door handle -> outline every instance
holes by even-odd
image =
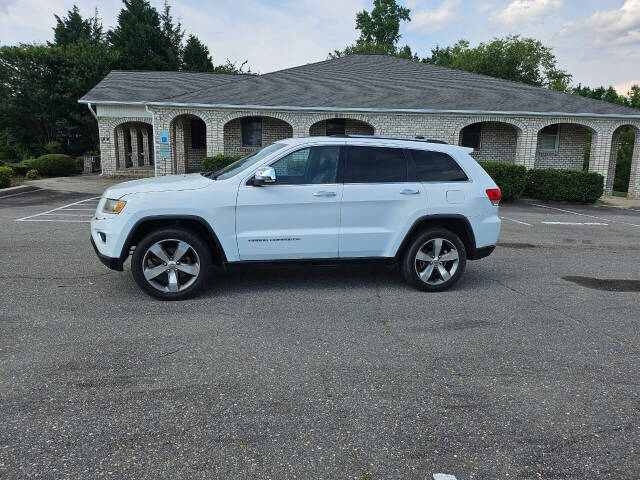
[[[415,195],[420,193],[420,190],[410,189],[407,188],[400,191],[400,193],[404,195]]]
[[[318,197],[329,197],[336,196],[336,194],[335,192],[327,191],[321,191],[313,193],[313,196]]]

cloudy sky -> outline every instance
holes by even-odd
[[[537,38],[554,49],[561,67],[574,74],[574,80],[590,86],[605,85],[623,86],[640,80],[640,0],[402,0],[412,11],[412,22],[402,28],[402,43],[407,43],[423,57],[437,44],[448,45],[463,37],[474,43],[510,33],[516,33]],[[190,34],[194,33],[208,44],[216,62],[221,63],[227,58],[237,61],[246,60],[253,70],[263,73],[296,65],[325,59],[328,52],[353,42],[357,35],[353,24],[356,11],[371,8],[372,0],[239,0],[173,0],[173,12]],[[74,3],[78,4],[84,16],[89,16],[97,6],[106,28],[112,26],[121,7],[118,1],[74,0],[0,0],[0,44],[51,40],[54,12],[62,16]],[[160,8],[163,0],[152,0],[152,4]]]

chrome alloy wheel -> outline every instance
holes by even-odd
[[[201,266],[199,257],[194,248],[183,240],[171,239],[164,239],[153,244],[145,253],[142,266],[143,274],[148,283],[156,289],[163,292],[180,292],[190,287],[197,279],[200,273]]]
[[[415,264],[416,272],[421,280],[430,285],[439,285],[451,279],[457,271],[459,263],[459,254],[454,244],[448,240],[443,238],[435,238],[424,243],[416,253]]]

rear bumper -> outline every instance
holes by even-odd
[[[93,237],[91,237],[91,243],[98,258],[104,265],[113,270],[119,271],[123,271],[123,260],[120,258],[115,258],[106,256],[100,253],[94,241]]]
[[[490,245],[492,246],[484,246],[486,247],[477,248],[473,256],[468,259],[472,260],[478,260],[486,257],[490,255],[495,249],[495,245]]]

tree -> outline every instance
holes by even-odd
[[[360,35],[359,42],[369,44],[396,45],[400,38],[399,30],[401,21],[410,21],[410,9],[401,6],[397,4],[396,0],[374,0],[374,7],[370,13],[364,10],[356,14],[356,29],[360,30]]]
[[[186,71],[207,72],[215,71],[212,60],[208,47],[202,43],[200,41],[195,35],[189,35],[182,54],[182,70]]]
[[[475,47],[471,47],[469,41],[461,40],[451,46],[443,48],[436,46],[431,52],[431,56],[422,60],[426,63],[459,69],[537,86],[542,86],[565,92],[569,87],[572,77],[569,73],[557,68],[557,62],[551,48],[544,46],[540,41],[530,38],[522,38],[517,35],[510,35],[503,38],[495,38],[486,43],[481,43]]]
[[[161,19],[156,9],[151,6],[147,0],[123,0],[124,8],[119,12],[117,26],[107,34],[110,43],[119,53],[118,67],[127,70],[165,70],[176,69],[174,62],[167,47],[167,41],[161,25]]]
[[[177,70],[180,68],[183,51],[182,44],[185,32],[182,28],[181,23],[174,24],[173,18],[170,13],[171,8],[167,1],[165,0],[163,12],[161,16],[162,28],[164,39],[167,61],[167,66],[169,70]]]
[[[54,32],[54,41],[53,45],[62,46],[66,46],[81,40],[94,41],[101,41],[103,37],[103,31],[101,23],[99,19],[97,8],[93,18],[83,19],[76,4],[72,9],[67,12],[67,16],[62,18],[54,14],[56,21],[56,26],[53,28]]]
[[[356,29],[360,31],[360,35],[355,44],[348,46],[343,50],[339,50],[329,53],[329,58],[337,58],[352,54],[382,54],[417,60],[417,56],[413,54],[409,46],[398,47],[397,43],[401,37],[399,30],[402,21],[410,21],[410,9],[398,5],[396,0],[374,0],[374,7],[370,13],[364,10],[356,14]]]

